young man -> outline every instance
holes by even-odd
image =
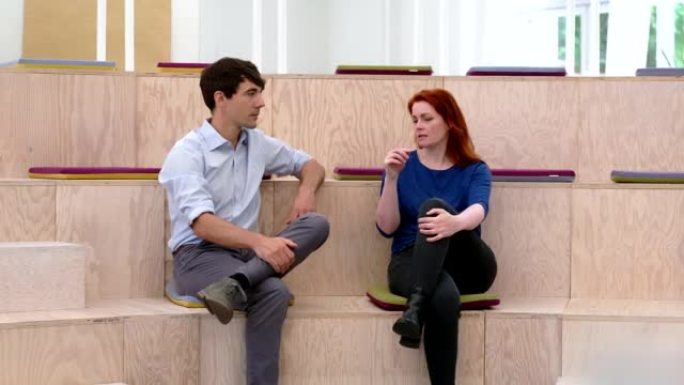
[[[158,179],[167,191],[172,227],[169,244],[174,256],[174,277],[180,294],[196,295],[203,300],[208,310],[224,324],[230,322],[234,309],[245,310],[247,317],[246,333],[247,381],[250,385],[277,384],[281,332],[291,294],[280,278],[323,244],[328,236],[329,224],[325,216],[315,213],[315,193],[324,178],[324,168],[309,155],[255,129],[260,109],[265,106],[262,94],[265,83],[254,64],[234,58],[222,58],[202,71],[200,82],[204,102],[211,111],[211,118],[177,142],[167,156]],[[288,225],[279,235],[271,237],[260,234],[257,229],[260,206],[260,184],[264,174],[293,175],[300,179],[300,186],[287,221]]]

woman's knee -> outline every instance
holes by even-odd
[[[460,311],[461,304],[460,299],[460,292],[458,288],[451,277],[444,273],[442,273],[429,301],[430,312],[441,316],[438,318],[445,318],[449,319],[453,318],[457,318]]]
[[[419,209],[419,216],[424,216],[432,209],[437,208],[441,208],[446,210],[451,213],[455,210],[451,207],[448,203],[442,199],[438,198],[430,198],[423,202]]]

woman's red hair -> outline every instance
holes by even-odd
[[[420,91],[411,97],[408,103],[408,108],[409,114],[412,114],[412,106],[417,102],[422,101],[430,104],[443,119],[449,128],[447,147],[447,155],[456,165],[463,166],[474,163],[481,160],[475,152],[474,146],[469,134],[465,118],[457,102],[451,93],[443,89],[430,89]]]

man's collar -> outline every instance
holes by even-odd
[[[227,143],[229,143],[227,139],[220,135],[216,129],[212,126],[208,119],[203,122],[203,123],[198,132],[205,142],[207,146],[207,150],[212,151]],[[246,129],[242,127],[238,141],[238,145],[242,144],[247,145],[248,134]]]

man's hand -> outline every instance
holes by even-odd
[[[301,189],[301,187],[293,203],[290,213],[287,218],[286,223],[289,224],[296,219],[302,215],[311,212],[315,211],[315,193],[307,189]]]
[[[276,272],[281,274],[287,271],[294,261],[294,254],[293,249],[297,247],[296,243],[289,239],[281,237],[269,237],[263,236],[257,246],[253,248],[257,256],[267,262]]]

